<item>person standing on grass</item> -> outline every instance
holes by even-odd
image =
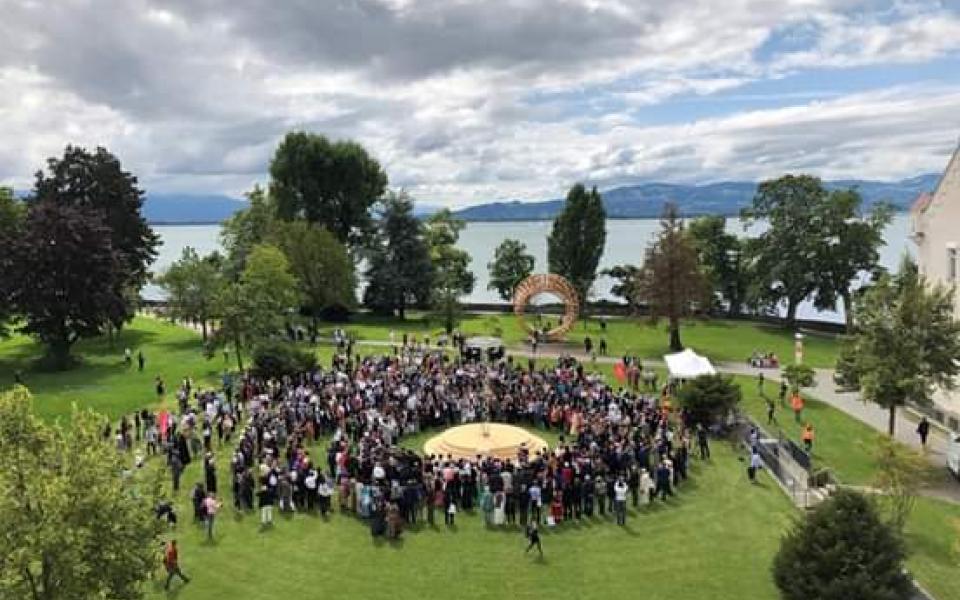
[[[786,398],[788,390],[788,386],[786,381],[782,380],[780,384],[779,393],[779,399],[781,406],[786,406]]]
[[[130,348],[126,347],[124,351],[124,362],[125,366],[129,368],[132,364],[132,353]]]
[[[759,453],[756,447],[751,449],[751,454],[747,471],[749,480],[754,484],[756,481],[756,473],[762,466],[762,461]]]
[[[138,369],[141,373],[144,370],[145,366],[145,357],[141,349],[140,351],[139,349],[137,357],[138,365]]]
[[[258,504],[260,509],[261,523],[263,527],[273,524],[273,516],[274,494],[266,484],[263,484],[258,491]]]
[[[802,412],[804,407],[804,402],[798,390],[795,389],[791,398],[791,407],[794,413],[796,423],[801,423]]]
[[[525,535],[529,543],[525,551],[525,555],[534,547],[536,547],[541,557],[543,556],[542,548],[538,529],[536,521],[531,521],[526,527]]]
[[[213,540],[213,535],[215,519],[217,512],[222,506],[222,502],[217,500],[214,493],[209,493],[204,501],[205,516],[207,533],[208,540]]]
[[[771,399],[764,396],[764,399],[767,405],[767,424],[776,424],[775,409],[776,409],[775,404]]]
[[[759,371],[757,376],[758,392],[761,396],[764,396],[764,389],[765,377],[763,371]]]
[[[702,424],[698,423],[697,428],[697,439],[701,460],[706,460],[710,458],[709,439],[708,441],[707,429]]]
[[[617,524],[623,526],[626,522],[626,507],[628,486],[621,476],[616,481],[614,488],[614,506]]]
[[[805,449],[809,454],[812,450],[812,446],[814,441],[814,429],[811,423],[807,423],[804,428],[802,434],[802,439]]]
[[[922,448],[926,451],[927,439],[929,434],[930,428],[930,424],[927,418],[924,416],[919,423],[916,431],[920,438]]]
[[[190,578],[184,575],[179,565],[179,557],[176,539],[171,539],[167,544],[164,551],[164,565],[168,575],[164,588],[169,591],[171,581],[175,575],[179,577],[185,584],[190,582]]]

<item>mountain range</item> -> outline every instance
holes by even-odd
[[[674,201],[685,216],[708,214],[735,215],[751,203],[757,187],[756,182],[740,181],[728,181],[701,185],[647,183],[613,188],[602,192],[608,218],[650,218],[659,216],[665,202]],[[223,195],[149,194],[144,205],[144,214],[149,222],[156,224],[218,223],[244,207],[247,201]],[[940,175],[935,172],[892,182],[851,179],[824,182],[827,189],[858,188],[867,206],[883,201],[890,203],[898,210],[906,210],[920,193],[932,191],[938,183]],[[562,198],[543,201],[501,201],[479,204],[455,211],[454,216],[469,221],[552,220],[563,206]],[[417,216],[424,217],[438,210],[439,206],[427,204],[417,204],[414,209]]]

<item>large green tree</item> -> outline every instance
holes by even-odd
[[[847,331],[852,331],[854,314],[852,296],[852,284],[865,272],[875,272],[879,263],[879,250],[885,244],[883,233],[893,214],[887,205],[877,205],[869,215],[862,212],[862,196],[854,189],[832,191],[822,207],[822,215],[819,220],[823,228],[817,255],[818,284],[815,299],[815,306],[820,310],[836,310],[838,301],[842,301],[845,312]]]
[[[734,235],[726,232],[726,217],[710,215],[694,219],[689,225],[688,231],[692,242],[697,251],[699,263],[709,279],[714,294],[718,301],[726,305],[729,316],[735,316],[740,313],[744,305],[748,282],[744,253],[744,242]]]
[[[456,247],[459,235],[465,225],[463,221],[452,217],[449,209],[443,209],[433,215],[427,220],[425,234],[433,266],[432,299],[433,306],[443,317],[445,328],[448,333],[453,331],[455,318],[460,311],[460,296],[471,293],[475,284],[475,276],[470,270],[469,265],[471,258],[467,252]]]
[[[276,205],[263,189],[258,185],[246,195],[250,204],[245,209],[238,211],[222,223],[220,234],[221,243],[225,251],[227,260],[227,271],[231,278],[236,280],[244,270],[247,258],[253,247],[266,241],[273,230],[276,219]]]
[[[864,399],[875,403],[889,411],[889,434],[894,435],[897,408],[911,402],[923,406],[931,404],[935,388],[953,389],[960,367],[960,324],[954,315],[954,290],[939,284],[931,287],[912,261],[905,257],[896,275],[882,274],[854,304],[855,326],[853,334],[849,336],[837,367],[845,381],[858,382]]]
[[[595,187],[588,192],[582,184],[578,183],[569,190],[563,209],[555,219],[547,241],[549,271],[566,277],[578,292],[581,310],[585,310],[588,297],[591,287],[596,278],[598,265],[604,250],[606,235],[605,221],[606,215],[601,196]]]
[[[639,267],[627,264],[619,265],[604,270],[600,273],[616,280],[610,291],[612,295],[622,298],[627,304],[632,313],[639,309],[643,302],[641,295],[640,279],[642,275],[642,271]]]
[[[291,272],[289,263],[281,250],[274,245],[261,244],[254,247],[247,258],[246,266],[238,281],[224,285],[217,301],[217,310],[221,320],[221,326],[215,339],[218,344],[233,344],[238,366],[242,371],[243,367],[242,354],[258,342],[266,340],[282,331],[291,311],[297,308],[301,303],[300,284]]]
[[[497,291],[499,296],[504,300],[508,302],[512,300],[516,286],[533,272],[535,264],[535,258],[527,252],[527,246],[518,240],[514,239],[505,239],[494,251],[494,260],[487,265],[490,278],[488,289]]]
[[[363,302],[369,309],[382,314],[397,314],[403,319],[407,308],[413,306],[426,307],[430,303],[434,269],[431,261],[430,248],[425,238],[424,226],[413,214],[413,203],[405,194],[391,194],[386,196],[380,207],[376,233],[368,253],[367,286],[364,291]]]
[[[9,248],[15,239],[20,236],[25,214],[25,205],[16,198],[12,189],[5,187],[0,187],[0,248]],[[8,324],[13,311],[12,300],[11,296],[16,282],[13,275],[11,262],[12,256],[7,252],[0,252],[0,338],[8,334]]]
[[[755,271],[758,277],[751,288],[757,302],[773,306],[786,303],[785,325],[791,326],[795,323],[797,307],[817,289],[819,281],[819,259],[826,232],[822,219],[828,194],[818,178],[805,175],[786,175],[778,179],[762,182],[759,186],[751,208],[743,212],[748,225],[758,219],[766,220],[767,228],[758,238]]]
[[[735,409],[742,399],[742,389],[730,376],[720,374],[701,376],[687,382],[681,386],[678,392],[678,398],[680,405],[686,409],[692,423],[699,423],[708,428],[727,416],[729,412]]]
[[[90,412],[76,409],[66,424],[50,424],[35,415],[28,390],[19,386],[8,392],[0,392],[0,501],[0,528],[3,532],[3,555],[0,559],[0,597],[37,600],[100,599],[135,600],[143,597],[143,582],[156,571],[160,524],[152,512],[159,495],[159,479],[135,488],[121,477],[127,459],[102,437],[102,418]]]
[[[12,239],[5,252],[7,258],[5,272],[12,284],[8,296],[15,312],[23,318],[22,331],[35,337],[47,346],[47,364],[57,370],[70,365],[70,349],[79,338],[99,336],[110,322],[125,311],[124,288],[117,283],[121,272],[119,255],[112,247],[110,231],[95,210],[49,201],[31,203],[21,234]]]
[[[138,292],[148,278],[148,267],[156,258],[159,239],[140,212],[145,198],[135,176],[124,170],[119,159],[104,148],[98,147],[92,152],[76,146],[67,146],[62,158],[48,158],[46,171],[38,171],[30,202],[51,202],[88,211],[99,215],[107,229],[112,248],[117,257],[116,277],[112,278],[115,285],[124,290],[125,297],[135,298],[131,291]],[[124,303],[122,312],[111,316],[112,325],[119,326],[132,317],[135,306]]]
[[[321,135],[299,131],[288,133],[278,147],[270,165],[270,196],[275,200],[279,217],[288,220],[302,218],[311,223],[324,226],[342,242],[354,246],[366,238],[371,226],[371,208],[386,190],[387,178],[380,165],[361,145],[351,141],[331,141]]]
[[[356,303],[356,280],[354,264],[345,246],[323,227],[310,224],[304,221],[277,223],[272,236],[287,257],[292,272],[299,282],[304,305],[314,318],[331,309],[342,310],[352,309]]]
[[[218,252],[201,258],[193,247],[188,246],[183,249],[182,256],[155,280],[168,294],[168,304],[174,317],[200,322],[204,342],[208,340],[208,325],[217,315],[217,299],[226,283],[223,271],[225,261]]]
[[[872,502],[860,493],[841,489],[796,524],[783,538],[773,566],[774,578],[785,600],[907,600],[913,597],[910,581],[904,571],[905,547],[903,540],[891,526],[881,521]]]
[[[669,346],[672,351],[683,350],[680,334],[680,323],[682,318],[691,315],[710,304],[710,287],[706,277],[700,269],[695,249],[674,204],[668,203],[661,218],[661,230],[656,239],[648,246],[639,282],[640,296],[648,303],[651,316],[655,318],[666,318],[668,322]]]

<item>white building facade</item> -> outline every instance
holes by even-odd
[[[960,147],[952,156],[935,191],[919,196],[911,211],[912,223],[912,237],[917,249],[916,257],[919,269],[931,284],[941,283],[958,289],[954,299],[956,316],[960,319]],[[952,428],[956,431],[960,418],[960,392],[956,391],[949,393],[940,390],[935,399],[938,410]]]

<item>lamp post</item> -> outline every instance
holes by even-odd
[[[794,338],[795,336],[795,363],[799,365],[803,363],[803,342],[804,336],[801,332],[796,332]]]

